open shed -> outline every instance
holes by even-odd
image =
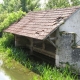
[[[80,43],[79,40],[80,42],[80,36],[79,38],[80,32],[80,7],[79,6],[73,7],[57,9],[42,11],[30,12],[18,22],[13,24],[8,28],[5,30],[3,31],[11,33],[15,35],[15,46],[22,46],[26,47],[30,49],[30,53],[33,54],[33,51],[35,51],[48,56],[54,58],[55,58],[56,62],[56,66],[65,66],[67,62],[68,63],[71,65],[74,65],[73,68],[77,68],[80,72],[80,51],[79,47]]]

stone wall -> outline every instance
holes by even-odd
[[[74,68],[78,71],[79,71],[80,74],[80,48],[76,47],[77,48],[74,48],[71,55],[72,59],[72,63],[73,65],[72,64],[73,68]]]
[[[79,41],[80,40],[80,9],[74,13],[73,15],[68,18],[65,22],[64,24],[61,25],[59,28],[59,31],[64,31],[68,33],[73,32],[76,33],[76,42],[78,42],[78,44],[77,45],[80,45],[80,41]],[[79,42],[78,41],[79,41]]]
[[[58,40],[56,42],[57,47],[56,54],[56,66],[59,67],[65,67],[66,65],[67,64],[68,64],[73,68],[80,72],[79,70],[80,68],[80,49],[76,47],[77,48],[73,47],[76,46],[76,42],[75,44],[76,40],[75,42],[76,35],[74,33],[70,33],[60,32],[58,35]]]

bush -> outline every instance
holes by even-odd
[[[0,32],[1,32],[8,27],[15,22],[19,21],[25,14],[25,12],[24,12],[20,10],[21,11],[14,12],[7,15],[9,16],[5,19],[3,20],[5,21],[1,22],[0,27]]]
[[[4,21],[5,18],[7,18],[8,14],[9,13],[5,12],[1,14],[0,15],[0,23]]]

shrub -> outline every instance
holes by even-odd
[[[20,20],[25,14],[25,12],[24,12],[20,10],[20,11],[10,13],[9,15],[8,13],[8,17],[6,19],[5,18],[3,22],[1,22],[0,27],[0,32],[1,32],[8,27],[15,22]]]

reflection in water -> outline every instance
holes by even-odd
[[[0,80],[33,80],[33,77],[37,75],[38,74],[36,74],[23,66],[22,65],[18,63],[17,65],[16,62],[13,62],[14,66],[11,66],[15,68],[10,69],[4,66],[6,65],[3,64],[2,63],[0,59],[0,61],[1,63],[0,64],[1,64],[3,65],[1,65],[0,66]]]
[[[3,64],[3,61],[1,59],[0,61],[0,66],[4,65]]]
[[[3,61],[1,59],[0,62],[0,80],[11,80],[10,77],[6,75],[4,70],[2,70],[1,66],[3,65]]]
[[[0,80],[11,80],[9,76],[7,76],[3,70],[0,70]]]

